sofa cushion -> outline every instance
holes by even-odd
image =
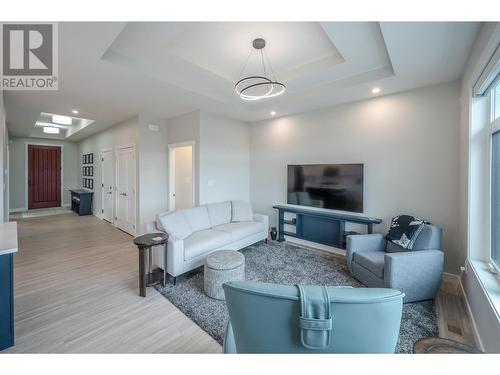
[[[223,224],[230,223],[231,221],[231,204],[230,200],[225,202],[215,203],[206,205],[208,211],[210,222],[212,227]]]
[[[162,229],[170,235],[179,239],[184,239],[193,233],[187,221],[180,211],[170,212],[158,215],[158,220],[161,225],[161,229]]]
[[[186,261],[212,251],[231,242],[232,240],[231,235],[228,233],[211,229],[207,229],[205,230],[201,230],[193,233],[184,240],[184,257]]]
[[[253,212],[252,207],[250,202],[242,201],[231,201],[232,210],[232,214],[231,221],[234,222],[240,222],[253,221]]]
[[[214,227],[213,229],[225,232],[230,234],[233,241],[236,241],[248,237],[252,235],[264,231],[264,224],[261,222],[251,222],[245,222],[231,223],[219,225]]]
[[[363,267],[367,269],[380,278],[383,278],[384,274],[384,261],[385,253],[382,251],[371,251],[369,252],[358,252],[354,253],[353,260],[355,262]]]
[[[192,231],[195,232],[200,230],[209,229],[211,226],[207,208],[204,206],[195,207],[181,210],[180,211],[186,219]]]

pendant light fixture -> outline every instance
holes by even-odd
[[[271,65],[264,52],[264,48],[266,44],[265,40],[261,38],[258,38],[253,41],[252,45],[253,47],[240,74],[240,78],[235,85],[235,90],[237,94],[242,100],[251,101],[259,100],[278,96],[285,92],[286,86],[282,83],[277,81]],[[242,77],[245,72],[249,59],[256,50],[260,55],[260,59],[262,63],[263,75],[256,74]],[[268,69],[266,69],[266,58],[268,61]]]

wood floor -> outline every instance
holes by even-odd
[[[79,217],[73,214],[50,216],[18,220],[19,250],[15,257],[15,308],[16,344],[2,353],[221,353],[221,346],[156,291],[150,287],[146,298],[138,297],[138,255],[131,236],[92,216]],[[450,338],[471,345],[475,345],[471,327],[460,291],[451,283],[444,283],[435,304],[439,318],[440,336]]]
[[[61,215],[18,220],[19,250],[15,257],[15,346],[3,352],[10,353],[214,353],[221,353],[220,345],[152,288],[148,288],[148,296],[144,298],[138,296],[138,255],[131,236],[92,216],[79,217],[73,214]]]

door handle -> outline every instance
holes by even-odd
[[[125,193],[120,193],[121,196],[127,196],[127,194]]]
[[[107,194],[112,194],[112,192],[107,192]]]

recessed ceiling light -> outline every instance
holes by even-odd
[[[75,109],[71,111],[73,112],[72,113],[76,115],[80,114],[79,113],[79,111]]]
[[[53,127],[44,127],[43,130],[44,133],[51,134],[59,134],[60,131],[59,128]]]
[[[271,116],[275,116],[276,114],[276,112],[275,111],[271,111],[270,114]]]
[[[57,124],[66,125],[71,125],[72,123],[72,118],[68,116],[54,115],[52,115],[52,122]]]
[[[381,89],[377,87],[376,87],[372,89],[372,93],[375,94],[380,93]]]

